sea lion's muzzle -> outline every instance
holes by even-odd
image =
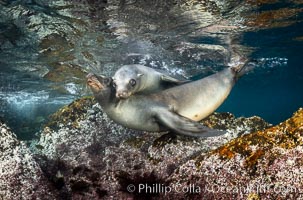
[[[129,97],[130,95],[131,97],[131,93],[126,91],[117,91],[116,93],[116,97],[120,99],[125,99]]]

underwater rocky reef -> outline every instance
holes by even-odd
[[[200,122],[205,125],[227,131],[226,135],[210,138],[192,138],[180,136],[174,136],[164,133],[152,133],[135,131],[124,128],[114,123],[104,114],[99,106],[92,97],[86,97],[75,101],[69,105],[64,107],[52,116],[52,119],[28,146],[23,142],[18,141],[15,136],[5,124],[1,124],[1,153],[0,194],[2,199],[173,199],[235,199],[299,199],[303,188],[302,182],[303,178],[302,168],[303,148],[303,109],[301,108],[289,119],[275,126],[269,124],[259,117],[242,118],[235,118],[231,113],[215,113]]]

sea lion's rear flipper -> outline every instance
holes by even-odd
[[[183,84],[191,81],[184,79],[178,79],[168,75],[162,74],[161,76],[161,80],[167,82],[177,84]]]
[[[199,123],[184,117],[172,112],[167,110],[163,110],[163,111],[158,112],[156,116],[157,121],[162,125],[172,130],[176,133],[188,136],[199,137],[212,137],[222,135],[226,133],[225,131],[222,131],[209,128]]]

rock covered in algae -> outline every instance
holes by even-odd
[[[230,113],[215,113],[202,121],[204,125],[228,131],[224,136],[209,138],[193,138],[174,136],[164,133],[152,133],[130,130],[113,123],[103,112],[99,105],[94,102],[92,98],[88,97],[76,101],[58,111],[54,116],[57,123],[52,126],[46,126],[41,132],[40,138],[31,144],[33,155],[23,143],[18,141],[5,125],[1,125],[1,195],[7,199],[23,197],[40,199],[41,193],[48,194],[47,198],[56,199],[124,199],[128,198],[135,199],[187,199],[229,199],[233,198],[246,199],[289,199],[298,198],[302,189],[302,164],[303,150],[302,146],[303,108],[296,112],[292,118],[276,126],[271,126],[259,117],[243,118],[236,118]],[[19,194],[13,190],[16,186],[24,192]]]
[[[276,126],[271,126],[259,117],[243,118],[236,118],[230,113],[215,113],[201,122],[210,127],[227,130],[227,134],[219,137],[209,138],[199,138],[177,137],[163,133],[149,133],[129,130],[114,123],[103,113],[99,105],[92,103],[83,110],[77,127],[70,126],[63,119],[57,130],[47,127],[42,131],[40,140],[33,144],[39,162],[45,173],[54,178],[52,182],[61,194],[75,199],[98,198],[107,199],[118,198],[144,199],[148,198],[165,199],[169,198],[180,199],[229,199],[233,198],[246,199],[271,199],[275,198],[286,199],[298,198],[302,189],[303,172],[302,163],[303,150],[302,143],[303,109],[299,109],[292,118]],[[81,101],[76,101],[68,107],[73,108]]]
[[[190,184],[200,188],[202,192],[187,194],[198,198],[211,199],[215,198],[226,199],[234,198],[247,199],[297,199],[302,197],[303,183],[303,169],[302,162],[303,150],[302,146],[303,138],[303,110],[301,107],[291,118],[276,126],[239,137],[234,139],[206,155],[200,155],[189,161],[179,168],[170,178],[172,187],[176,185],[188,188]]]
[[[72,198],[101,198],[105,199],[116,198],[143,198],[152,196],[159,197],[164,197],[162,193],[155,194],[141,193],[136,190],[133,192],[127,192],[127,185],[132,184],[137,185],[141,183],[148,183],[149,185],[160,183],[168,186],[172,183],[171,179],[180,168],[200,156],[207,155],[209,151],[213,150],[240,135],[271,126],[259,117],[245,118],[236,118],[231,114],[226,113],[222,114],[216,113],[212,115],[203,121],[204,124],[209,126],[227,130],[227,134],[220,137],[202,139],[200,138],[177,137],[164,133],[152,133],[130,130],[116,124],[107,118],[98,104],[94,104],[91,98],[87,97],[76,101],[60,110],[54,115],[56,123],[49,123],[56,126],[47,126],[41,133],[40,139],[32,143],[32,147],[36,154],[37,159],[45,173],[50,177],[54,177],[51,181],[62,195],[66,195]],[[190,176],[185,179],[191,180]]]
[[[50,183],[48,181],[40,167],[34,159],[33,155],[23,142],[18,141],[15,134],[4,124],[0,123],[0,199],[58,199],[57,193]]]
[[[87,110],[92,107],[92,105],[96,103],[93,97],[86,97],[76,100],[70,104],[63,107],[58,111],[50,116],[50,119],[46,126],[54,129],[58,129],[60,125],[65,126],[63,125],[68,126],[72,128],[76,128],[79,127],[79,121],[84,119],[86,114]]]

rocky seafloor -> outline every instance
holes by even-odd
[[[75,101],[71,104],[62,108],[52,116],[50,122],[37,134],[37,138],[28,144],[18,140],[13,132],[5,124],[1,123],[0,152],[0,199],[7,199],[298,199],[302,198],[303,184],[303,109],[301,108],[289,119],[276,126],[272,126],[259,117],[235,118],[231,113],[215,113],[201,122],[207,126],[228,131],[224,136],[209,138],[192,138],[172,135],[165,133],[152,133],[129,130],[118,125],[107,118],[98,104],[90,96]]]

